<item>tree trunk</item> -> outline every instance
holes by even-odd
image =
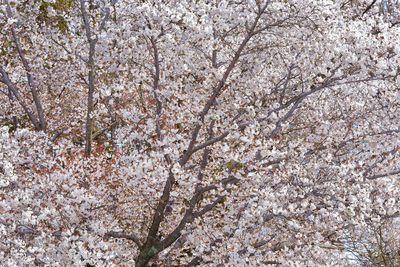
[[[93,105],[93,98],[95,87],[95,72],[94,59],[96,40],[90,40],[90,47],[88,64],[90,69],[89,70],[89,82],[87,108],[86,128],[85,149],[85,157],[89,157],[91,152],[92,132],[93,125],[92,121],[93,121],[92,117]]]

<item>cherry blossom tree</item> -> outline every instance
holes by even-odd
[[[352,236],[348,243],[348,250],[353,259],[353,263],[358,266],[396,266],[400,264],[399,251],[398,226],[398,220],[387,220],[387,219],[382,222],[369,225],[362,234],[357,237]]]
[[[352,255],[365,255],[357,244],[378,244],[374,229],[397,229],[399,212],[400,89],[399,65],[400,41],[396,3],[389,1],[257,1],[114,1],[57,0],[20,2],[9,0],[1,3],[0,32],[1,49],[0,152],[0,257],[7,267],[27,264],[59,266],[147,266],[151,264],[163,266],[252,266],[265,265],[302,266],[347,266],[363,263]],[[378,260],[389,259],[384,254],[397,248],[386,247],[380,258],[370,254]],[[382,230],[381,240],[388,240],[388,235]]]

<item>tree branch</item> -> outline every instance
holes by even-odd
[[[9,77],[2,64],[0,62],[0,71],[3,77],[3,79],[7,85],[9,89],[13,94],[24,110],[30,120],[33,124],[35,128],[38,132],[41,128],[40,122],[37,119],[28,106],[22,98],[15,86],[11,81]]]
[[[118,238],[122,238],[130,240],[134,242],[139,248],[143,246],[142,245],[140,241],[136,236],[132,234],[128,234],[122,231],[109,231],[111,232],[107,232],[104,236],[105,239],[108,239],[109,237]]]
[[[37,86],[34,80],[32,71],[30,66],[26,59],[21,47],[18,37],[14,28],[14,25],[11,25],[11,30],[12,34],[17,50],[18,53],[27,75],[28,83],[30,87],[30,89],[34,102],[38,116],[39,122],[37,129],[40,130],[46,131],[46,128],[47,124],[44,115],[43,110],[37,91]],[[7,14],[9,18],[12,18],[13,16],[8,0],[6,0],[7,8]]]
[[[199,115],[199,121],[196,125],[192,133],[192,137],[186,152],[180,160],[179,163],[183,166],[189,159],[193,153],[193,148],[196,142],[201,125],[209,111],[211,107],[215,102],[217,98],[225,87],[227,80],[230,74],[236,65],[244,49],[252,37],[258,33],[255,33],[255,29],[262,15],[266,9],[270,2],[271,1],[267,1],[264,6],[262,6],[257,15],[252,25],[248,30],[248,32],[236,51],[233,58],[224,73],[222,78],[217,85],[213,88],[212,93],[210,97],[205,105]]]
[[[84,58],[80,55],[77,52],[73,53],[64,45],[60,43],[51,36],[50,35],[51,40],[56,44],[62,48],[64,48],[62,49],[68,53],[68,54],[73,55],[77,57],[82,60],[85,64],[88,64],[88,60]]]
[[[99,33],[104,29],[106,21],[109,19],[110,13],[110,9],[108,6],[105,10],[105,14],[100,24],[98,31]],[[119,0],[112,0],[111,4],[110,4],[113,8],[118,1]]]
[[[394,171],[388,172],[380,174],[377,174],[372,176],[366,177],[366,178],[370,180],[374,180],[376,179],[385,177],[394,175],[399,174],[400,174],[400,170],[396,170]]]
[[[186,164],[190,157],[193,153],[192,151],[194,146],[195,145],[198,134],[201,128],[201,124],[198,122],[195,127],[192,133],[191,139],[189,143],[188,147],[186,151],[179,161],[179,163],[182,167],[183,166]]]
[[[200,186],[203,179],[203,172],[207,165],[208,161],[208,156],[210,152],[210,149],[205,149],[203,153],[202,160],[200,166],[200,170],[199,170],[195,192],[189,202],[189,206],[186,211],[183,217],[178,225],[165,239],[160,242],[160,249],[162,250],[168,247],[173,243],[181,236],[181,232],[188,223],[192,222],[195,217],[194,214],[195,205],[197,204],[203,194],[206,192],[218,188],[214,185],[204,187]],[[213,132],[214,121],[211,121],[208,132],[208,137],[209,139],[213,138],[214,133]],[[204,210],[203,214],[209,210]]]
[[[367,6],[367,7],[363,12],[361,16],[362,16],[368,12],[373,6],[376,2],[376,0],[373,0],[371,4]]]
[[[217,196],[217,197],[213,202],[213,203],[207,205],[202,209],[200,211],[196,212],[193,214],[193,218],[197,218],[202,216],[206,213],[213,209],[216,205],[220,203],[224,200],[225,196]]]
[[[147,237],[146,244],[153,244],[156,240],[157,242],[157,237],[156,237],[161,223],[165,216],[165,208],[168,202],[170,197],[170,193],[172,189],[173,184],[175,180],[171,169],[166,183],[164,187],[163,193],[159,202],[157,206],[149,232]]]
[[[275,123],[275,127],[274,129],[268,137],[268,138],[272,138],[276,137],[281,129],[281,127],[282,123],[286,122],[293,114],[295,110],[299,107],[300,103],[310,95],[321,90],[331,86],[333,82],[343,79],[345,76],[337,77],[333,78],[334,73],[329,77],[321,84],[316,88],[302,93],[293,98],[285,104],[281,106],[274,110],[281,110],[283,106],[286,107],[293,103],[294,101],[294,103],[291,109],[281,118]],[[271,113],[273,112],[269,112],[268,114],[264,119],[268,118]]]
[[[381,159],[377,161],[370,166],[364,171],[363,176],[366,177],[368,176],[377,165],[381,163],[386,159],[389,154],[394,155],[400,150],[396,147],[390,151],[382,153],[382,155]]]
[[[220,141],[221,141],[230,134],[230,131],[225,131],[224,133],[214,138],[194,147],[192,150],[192,154],[202,149]]]
[[[160,123],[160,119],[162,108],[162,104],[159,98],[158,93],[159,88],[160,70],[160,63],[157,45],[155,40],[152,36],[150,39],[152,45],[153,51],[154,63],[153,82],[153,92],[154,98],[156,102],[156,130],[158,139],[162,141],[161,128]]]
[[[94,98],[95,84],[95,62],[96,44],[98,40],[98,36],[93,37],[85,5],[86,0],[80,0],[80,9],[86,33],[87,40],[89,44],[89,57],[87,61],[87,64],[89,68],[88,81],[88,90],[87,107],[85,143],[85,156],[89,158],[91,151],[92,135],[93,123],[92,114]],[[106,21],[109,17],[110,9],[106,8],[106,13],[101,23],[99,29],[99,33],[103,30]],[[111,4],[112,6],[116,4],[117,0],[113,0]]]

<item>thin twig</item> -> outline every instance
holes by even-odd
[[[400,170],[396,170],[394,171],[388,172],[380,174],[378,174],[371,176],[367,177],[367,179],[372,180],[389,176],[400,174]]]

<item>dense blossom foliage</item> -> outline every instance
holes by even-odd
[[[162,1],[6,0],[0,6],[0,260],[4,266],[22,266],[26,264],[57,266],[144,266],[151,264],[163,266],[263,266],[269,264],[287,266],[312,266],[389,265],[399,252],[398,240],[400,207],[400,8],[395,1],[275,0]]]

